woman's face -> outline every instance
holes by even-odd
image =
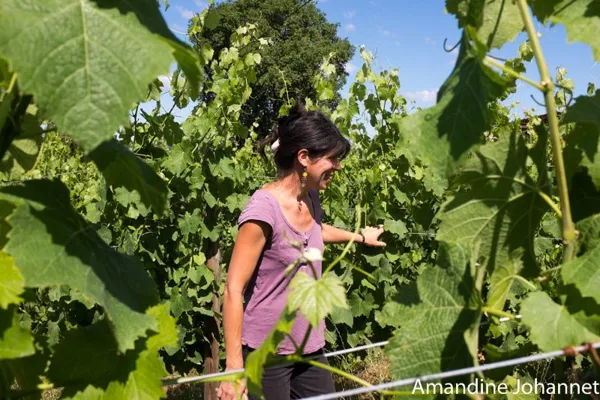
[[[308,172],[307,181],[307,186],[312,189],[323,190],[330,184],[336,171],[341,170],[341,165],[337,156],[324,156],[308,163],[306,167]]]

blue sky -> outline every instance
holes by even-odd
[[[362,64],[358,51],[359,46],[363,45],[376,55],[375,69],[399,68],[401,93],[421,107],[434,105],[437,90],[450,73],[458,52],[448,53],[443,50],[444,39],[448,40],[449,48],[460,39],[460,33],[454,15],[444,13],[444,0],[315,0],[317,5],[326,15],[330,22],[339,23],[338,35],[347,38],[357,49],[355,57],[347,64],[350,83],[355,72]],[[549,29],[536,22],[536,28],[541,34],[540,42],[553,77],[558,66],[567,67],[567,76],[575,81],[575,95],[586,93],[588,81],[600,86],[600,65],[594,62],[590,47],[582,43],[567,44],[566,31],[560,26]],[[167,11],[161,8],[169,26],[180,38],[184,39],[188,19],[208,5],[204,0],[170,0],[171,6]],[[526,109],[535,108],[537,112],[545,112],[529,97],[533,93],[539,101],[543,96],[522,82],[518,92],[506,101],[507,104],[516,101],[520,103],[514,110],[520,115]],[[527,37],[523,32],[516,40],[490,54],[504,58],[515,57],[519,44]],[[539,80],[536,64],[529,63],[527,76]],[[179,116],[184,117],[189,111],[180,109]]]

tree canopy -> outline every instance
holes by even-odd
[[[252,96],[244,107],[241,122],[248,126],[255,121],[260,124],[259,130],[263,133],[268,132],[278,117],[278,111],[283,103],[281,91],[287,87],[287,92],[290,99],[302,100],[307,97],[314,99],[316,95],[313,78],[321,63],[330,53],[335,53],[330,62],[335,65],[339,76],[336,86],[336,92],[345,84],[346,78],[345,65],[353,55],[355,48],[347,39],[339,37],[337,31],[339,24],[328,22],[324,13],[309,0],[229,0],[218,4],[210,5],[219,12],[220,20],[214,30],[203,30],[201,34],[191,37],[195,46],[199,51],[203,43],[209,43],[217,53],[230,45],[230,37],[237,27],[250,23],[256,24],[261,37],[271,39],[273,44],[263,52],[262,62],[256,70],[257,80],[252,85]],[[339,101],[339,94],[336,94],[332,107]],[[246,53],[253,50],[246,48]]]

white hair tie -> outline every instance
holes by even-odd
[[[271,149],[273,153],[275,153],[279,147],[280,143],[278,138],[271,146]]]

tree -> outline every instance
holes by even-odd
[[[325,57],[334,52],[331,62],[336,66],[338,76],[336,92],[345,84],[346,78],[345,65],[354,54],[354,46],[346,39],[340,38],[337,34],[338,23],[328,23],[325,14],[309,0],[229,0],[212,6],[219,13],[220,19],[218,25],[212,30],[206,29],[197,35],[192,35],[192,41],[199,52],[203,43],[209,43],[214,49],[216,54],[224,48],[229,47],[230,37],[237,27],[250,23],[256,24],[261,37],[272,39],[273,44],[263,53],[262,61],[256,70],[257,79],[252,85],[252,96],[243,109],[241,121],[247,127],[255,121],[259,123],[259,130],[264,134],[268,133],[277,119],[279,109],[283,103],[281,91],[287,87],[287,92],[290,99],[315,98],[316,94],[312,78]],[[336,106],[340,97],[338,93],[331,103],[332,109]],[[254,50],[250,48],[240,54],[241,57]]]

